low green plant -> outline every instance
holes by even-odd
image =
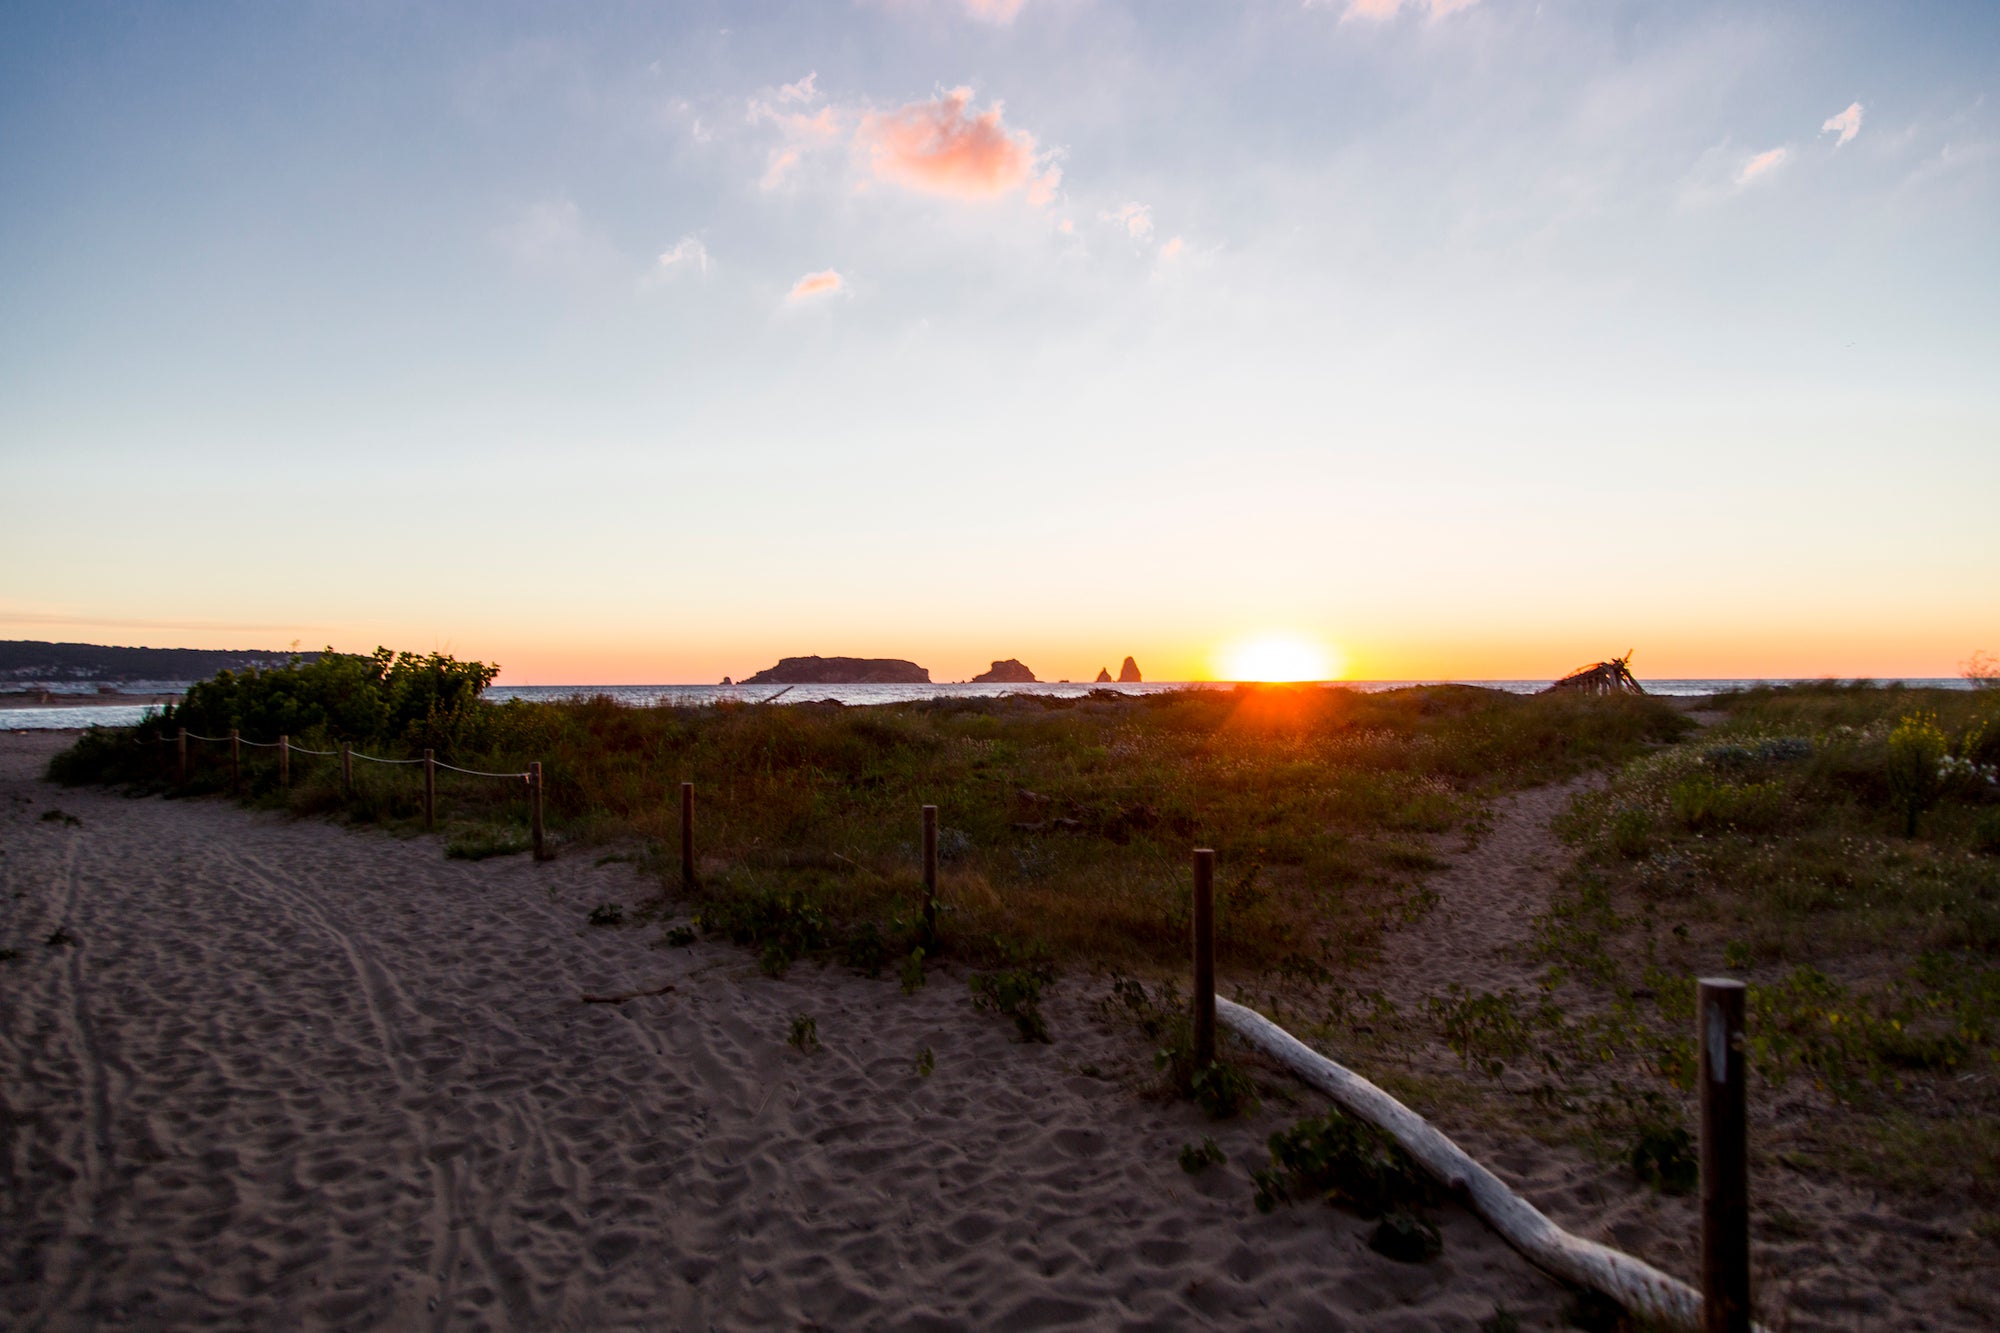
[[[1504,1306],[1496,1304],[1493,1314],[1481,1320],[1478,1327],[1481,1333],[1520,1333],[1522,1327],[1519,1317]]]
[[[51,808],[43,813],[40,817],[42,822],[56,824],[69,827],[80,827],[82,822],[79,817],[65,812],[57,808]]]
[[[1269,1213],[1280,1203],[1319,1201],[1344,1204],[1365,1217],[1378,1217],[1393,1211],[1411,1212],[1437,1202],[1439,1189],[1392,1141],[1368,1125],[1334,1108],[1323,1116],[1303,1118],[1290,1129],[1273,1132],[1268,1141],[1271,1166],[1253,1172],[1258,1210]]]
[[[480,826],[456,831],[448,837],[444,851],[445,858],[472,861],[520,854],[531,850],[532,842],[524,831],[496,826]]]
[[[1221,1165],[1227,1160],[1223,1151],[1211,1136],[1204,1136],[1200,1143],[1183,1145],[1179,1151],[1178,1158],[1181,1169],[1188,1174],[1197,1174],[1212,1165]]]
[[[1039,1006],[1044,988],[1056,978],[1053,964],[1043,957],[1028,960],[1015,967],[987,973],[974,973],[968,981],[976,1008],[1012,1019],[1023,1040],[1046,1043],[1050,1041],[1049,1029]]]
[[[915,1065],[916,1071],[920,1077],[927,1078],[935,1071],[935,1058],[932,1049],[927,1045],[920,1048],[917,1054]]]
[[[667,947],[690,947],[696,943],[697,937],[695,929],[688,925],[679,925],[670,928],[664,933],[663,942]]]
[[[624,921],[624,907],[616,903],[603,903],[592,908],[588,915],[588,924],[594,927],[614,927],[622,925]]]
[[[1629,1157],[1630,1166],[1639,1180],[1670,1196],[1684,1195],[1692,1191],[1698,1182],[1699,1162],[1694,1138],[1683,1125],[1653,1118],[1640,1124]]]
[[[912,948],[904,961],[900,970],[900,984],[904,995],[913,995],[925,984],[925,973],[924,969],[925,951],[920,945]]]
[[[829,945],[830,932],[826,916],[816,901],[807,895],[766,887],[715,898],[703,906],[697,920],[704,932],[722,934],[738,945],[758,948],[760,967],[767,975],[780,976],[799,958]]]
[[[1398,1208],[1386,1213],[1371,1232],[1368,1243],[1369,1248],[1395,1261],[1405,1263],[1420,1263],[1436,1257],[1442,1250],[1442,1238],[1436,1226],[1416,1213]]]
[[[1188,1082],[1188,1094],[1213,1121],[1229,1120],[1241,1114],[1253,1114],[1260,1104],[1254,1081],[1241,1070],[1224,1060],[1219,1058],[1194,1071]]]
[[[788,1043],[803,1053],[810,1054],[820,1049],[821,1043],[818,1035],[816,1018],[806,1014],[798,1014],[792,1019],[787,1039]]]

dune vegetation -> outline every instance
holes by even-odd
[[[378,653],[214,678],[135,730],[92,732],[53,765],[55,778],[172,789],[175,730],[253,739],[406,758],[429,746],[443,762],[494,772],[543,763],[550,830],[566,847],[639,855],[678,896],[678,784],[696,784],[699,886],[705,922],[766,950],[774,967],[812,951],[902,957],[913,933],[920,892],[920,806],[940,807],[941,944],[971,958],[1028,953],[1100,967],[1182,966],[1187,948],[1190,848],[1218,851],[1217,931],[1225,969],[1321,973],[1367,956],[1387,923],[1421,914],[1438,834],[1477,836],[1490,794],[1634,758],[1681,734],[1689,724],[1670,704],[1650,698],[1524,697],[1469,687],[1414,688],[1377,694],[1315,687],[1261,686],[1148,695],[929,701],[864,708],[811,704],[630,708],[600,697],[550,703],[482,701],[492,668],[442,657]],[[332,759],[294,756],[290,788],[279,789],[273,750],[245,750],[245,799],[264,806],[413,829],[422,788],[411,769],[357,763],[349,794]],[[441,773],[440,815],[448,847],[472,857],[526,846],[522,784]],[[227,746],[197,743],[189,791],[226,790]]]

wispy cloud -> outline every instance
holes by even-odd
[[[1155,229],[1150,206],[1136,202],[1129,202],[1116,209],[1100,214],[1101,220],[1123,227],[1132,239],[1140,241],[1148,240]]]
[[[786,298],[787,304],[796,304],[831,295],[842,290],[845,284],[841,274],[830,268],[804,275],[793,285]]]
[[[700,239],[688,234],[658,256],[657,271],[663,275],[691,271],[706,275],[710,271],[713,263],[711,256]]]
[[[1846,145],[1858,136],[1861,129],[1864,109],[1860,102],[1856,101],[1843,111],[1826,119],[1821,128],[1821,133],[1837,133],[1836,148]]]
[[[795,145],[772,150],[765,171],[759,182],[761,188],[767,191],[777,189],[792,170],[801,160],[801,152]]]
[[[1184,239],[1177,235],[1162,243],[1158,252],[1160,258],[1165,261],[1170,261],[1177,258],[1183,253],[1185,246]]]
[[[1747,186],[1775,171],[1786,163],[1791,151],[1785,147],[1777,147],[1754,155],[1742,163],[1734,178],[1737,186]]]
[[[960,198],[992,198],[1026,187],[1030,200],[1040,205],[1052,199],[1061,174],[1054,166],[1039,170],[1037,141],[1025,131],[1010,131],[1003,122],[1003,109],[997,102],[984,112],[970,113],[971,89],[957,88],[932,101],[911,103],[893,112],[869,113],[863,117],[854,142],[866,153],[874,177],[920,191]]]
[[[572,281],[604,279],[630,264],[600,232],[587,225],[578,204],[566,197],[544,199],[523,207],[492,233],[497,246],[522,268]]]
[[[1381,21],[1393,18],[1405,8],[1427,11],[1429,18],[1434,21],[1477,4],[1480,0],[1347,0],[1343,16],[1343,21],[1357,19]],[[1307,0],[1311,5],[1316,0]]]
[[[817,99],[819,95],[816,86],[816,72],[810,72],[801,79],[793,83],[783,85],[778,89],[777,97],[780,102],[797,102],[809,104]]]
[[[1000,25],[1011,24],[1025,6],[1025,0],[963,0],[964,7],[970,15],[983,21]]]

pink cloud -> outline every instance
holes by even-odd
[[[1747,160],[1736,173],[1735,180],[1737,185],[1746,186],[1782,166],[1788,158],[1790,149],[1779,147],[1758,154]]]
[[[1009,24],[1018,16],[1026,0],[963,0],[967,12],[980,20],[997,24]]]
[[[1135,202],[1128,202],[1117,209],[1100,215],[1102,220],[1124,227],[1132,239],[1142,241],[1149,239],[1154,229],[1150,206]]]
[[[778,188],[789,173],[800,161],[800,152],[794,146],[772,151],[766,170],[759,183],[761,188],[768,191]]]
[[[1426,10],[1432,21],[1471,7],[1479,0],[1349,0],[1342,20],[1365,19],[1381,21],[1395,17],[1405,6]]]
[[[783,102],[791,102],[795,101],[809,103],[815,100],[818,95],[816,87],[816,72],[810,72],[805,76],[794,83],[783,85],[778,89],[778,101]]]
[[[1061,175],[1055,167],[1036,173],[1037,145],[1027,132],[1010,132],[1002,122],[1002,107],[997,103],[984,113],[968,114],[971,89],[958,88],[933,101],[912,103],[892,112],[865,114],[854,142],[867,150],[875,177],[926,192],[962,198],[991,198],[1027,186],[1030,200],[1040,205],[1051,200]]]
[[[1838,136],[1835,147],[1844,146],[1858,136],[1861,129],[1864,109],[1861,103],[1856,101],[1843,111],[1827,119],[1822,126],[1821,133],[1837,132]]]
[[[843,289],[844,283],[842,276],[835,270],[827,270],[806,274],[796,282],[786,298],[788,303],[796,303],[835,293]]]
[[[1162,260],[1171,260],[1179,256],[1184,251],[1184,239],[1179,236],[1174,236],[1161,245],[1159,255]]]

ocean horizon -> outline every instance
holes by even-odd
[[[831,702],[847,706],[868,706],[942,698],[988,698],[1012,695],[1078,698],[1103,689],[1134,696],[1187,689],[1230,689],[1237,681],[1170,681],[1124,684],[1083,682],[802,685],[586,684],[490,686],[483,696],[492,701],[543,701],[603,697],[631,707],[695,707],[728,702],[788,705]],[[77,704],[0,710],[0,730],[75,730],[95,726],[134,726],[159,704]],[[1692,678],[1641,681],[1648,693],[1669,697],[1695,697],[1765,686],[1811,683],[1838,677],[1793,677],[1785,678]],[[1553,679],[1441,679],[1353,680],[1303,683],[1372,693],[1418,686],[1457,684],[1527,695],[1549,687]],[[1961,690],[1974,688],[1963,676],[1924,678],[1884,678],[1873,683]],[[62,687],[81,691],[95,688],[94,682],[68,682]],[[159,693],[185,686],[161,681]]]

